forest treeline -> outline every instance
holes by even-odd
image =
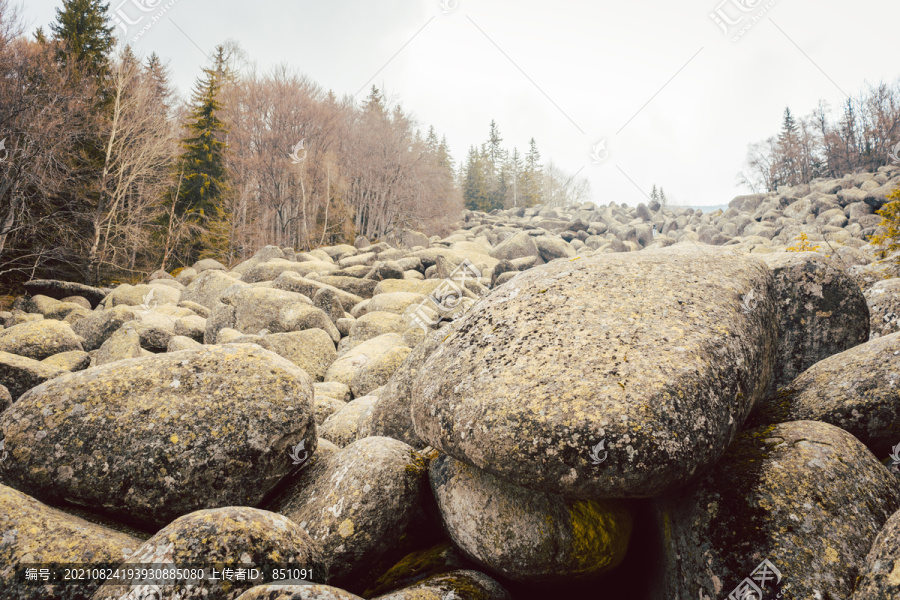
[[[739,182],[755,192],[776,191],[779,186],[791,186],[808,182],[819,177],[839,178],[848,173],[863,171],[872,172],[892,161],[891,153],[900,141],[900,79],[892,83],[883,82],[869,86],[854,97],[847,98],[837,116],[833,114],[827,103],[823,101],[806,117],[796,118],[788,106],[784,112],[781,130],[778,134],[749,146],[745,171],[739,174]]]
[[[6,289],[31,278],[51,277],[97,284],[136,280],[159,268],[170,270],[208,256],[232,264],[271,244],[302,249],[354,240],[358,234],[375,240],[405,228],[443,235],[465,208],[484,209],[586,200],[587,186],[551,164],[542,165],[534,139],[526,156],[500,148],[499,128],[492,122],[489,139],[457,167],[446,140],[430,128],[424,133],[409,112],[374,86],[363,100],[335,96],[288,65],[259,72],[234,42],[217,47],[185,100],[173,86],[167,66],[155,53],[143,60],[117,42],[107,6],[102,0],[63,0],[49,29],[27,34],[18,7],[9,0],[0,0],[0,285]]]

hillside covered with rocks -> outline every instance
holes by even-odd
[[[708,213],[658,204],[519,208],[464,214],[457,230],[442,238],[405,230],[381,240],[322,247],[305,253],[269,245],[231,268],[210,258],[173,273],[157,271],[144,283],[107,289],[49,279],[31,281],[0,322],[0,598],[114,598],[483,600],[557,598],[685,600],[763,598],[875,600],[900,597],[900,267],[868,243],[882,219],[875,213],[900,185],[900,168],[881,169],[733,199],[727,210]],[[140,584],[95,576],[60,582],[65,567],[205,569],[204,577],[138,577]],[[26,573],[50,568],[48,580]]]

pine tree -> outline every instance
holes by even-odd
[[[507,206],[511,206],[515,207],[519,206],[521,194],[522,176],[524,168],[524,164],[520,152],[514,147],[509,159],[509,170],[511,179],[511,183],[508,198]]]
[[[473,146],[469,150],[462,180],[463,195],[466,208],[472,210],[487,211],[489,206],[489,190],[486,166],[483,153],[481,153]]]
[[[64,64],[72,60],[88,74],[98,76],[104,75],[108,72],[109,62],[109,55],[114,45],[113,26],[109,24],[108,5],[101,0],[63,0],[63,7],[57,9],[57,22],[50,26],[55,39],[62,42],[58,57]]]
[[[159,108],[164,114],[169,115],[172,109],[171,102],[175,91],[170,81],[170,74],[167,66],[165,65],[157,54],[154,51],[147,60],[146,69],[147,74],[154,83],[155,91],[155,99]]]
[[[662,207],[667,207],[667,200],[666,196],[662,187],[660,187],[659,190],[659,195],[658,199]]]
[[[224,197],[230,191],[226,166],[226,144],[223,140],[228,130],[218,114],[222,108],[219,99],[220,90],[228,78],[225,50],[219,45],[212,67],[203,69],[204,76],[198,80],[193,91],[190,111],[189,136],[181,141],[182,151],[178,163],[176,177],[180,179],[180,187],[177,198],[171,198],[176,203],[174,213],[179,217],[187,215],[196,223],[215,233],[221,229],[220,223],[226,216],[221,208]],[[196,259],[202,251],[212,245],[208,239],[194,241],[190,259]]]
[[[525,158],[525,167],[522,179],[522,202],[523,206],[529,207],[541,203],[542,197],[543,178],[542,167],[540,163],[540,156],[535,139],[531,138],[529,142],[529,150]]]
[[[650,194],[651,201],[659,201],[659,193],[657,188],[655,184],[653,184],[651,191],[651,196]]]
[[[382,94],[377,87],[373,85],[369,95],[364,103],[364,109],[368,111],[375,111],[379,113],[384,113],[386,110],[386,105]]]
[[[788,185],[794,185],[800,183],[799,160],[799,145],[798,127],[794,118],[787,106],[784,113],[782,129],[778,137],[779,171],[777,184]]]

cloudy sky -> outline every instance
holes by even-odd
[[[464,158],[469,145],[483,143],[491,120],[497,120],[506,146],[524,149],[533,136],[544,158],[590,179],[595,202],[639,203],[654,183],[663,186],[671,202],[695,205],[721,205],[745,191],[737,185],[737,173],[743,168],[748,144],[777,133],[785,105],[798,115],[806,115],[823,99],[834,108],[872,82],[897,80],[900,49],[892,45],[900,12],[898,0],[706,0],[613,2],[577,0],[376,0],[365,2],[357,0],[110,0],[110,8],[131,24],[128,33],[136,51],[144,57],[155,51],[169,62],[176,83],[186,95],[215,45],[230,39],[238,42],[262,70],[278,63],[291,64],[340,96],[357,94],[362,100],[373,83],[412,111],[423,128],[432,125],[447,137],[457,162]],[[25,0],[25,14],[31,28],[51,23],[62,0]]]

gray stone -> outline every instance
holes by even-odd
[[[719,463],[687,486],[654,502],[658,528],[663,532],[663,574],[650,597],[656,600],[697,597],[725,598],[767,558],[782,575],[782,590],[790,585],[788,598],[849,598],[854,581],[877,534],[892,513],[900,507],[900,493],[895,479],[859,441],[847,432],[827,424],[813,421],[798,421],[743,431]]]
[[[161,526],[181,515],[203,508],[257,504],[288,473],[295,469],[288,451],[300,442],[313,454],[316,440],[312,401],[313,387],[304,371],[274,354],[251,345],[234,345],[155,355],[110,364],[53,379],[29,391],[0,416],[0,429],[9,458],[0,463],[1,475],[19,489],[47,501],[65,500],[115,516]]]
[[[20,324],[0,330],[0,351],[16,354],[37,360],[42,360],[56,354],[76,350],[83,350],[82,340],[67,323],[49,319]]]
[[[593,577],[612,570],[622,561],[627,550],[632,529],[632,515],[621,501],[568,501],[550,494],[539,493],[504,482],[480,470],[443,455],[432,462],[429,472],[432,490],[436,498],[444,526],[455,545],[471,558],[509,579],[530,582],[564,582]]]
[[[496,290],[476,306],[422,368],[424,375],[413,387],[412,418],[418,437],[437,449],[515,484],[565,496],[603,498],[656,496],[719,458],[767,387],[775,361],[776,321],[772,275],[761,261],[723,251],[671,248],[620,255],[602,254],[572,262],[564,261],[532,269]],[[751,290],[759,300],[755,310],[746,313],[740,306]],[[603,442],[610,458],[598,468],[592,457]]]
[[[396,440],[379,437],[369,437],[358,441],[303,470],[291,485],[290,498],[280,512],[309,532],[310,536],[322,545],[324,553],[330,560],[331,583],[338,585],[354,581],[375,562],[399,546],[426,493],[426,463],[413,448]]]
[[[778,321],[778,348],[773,381],[769,391],[770,395],[818,361],[865,342],[869,336],[869,316],[864,297],[851,278],[846,275],[835,262],[815,252],[793,253],[763,254],[763,259],[773,272],[775,279],[775,291]]]

